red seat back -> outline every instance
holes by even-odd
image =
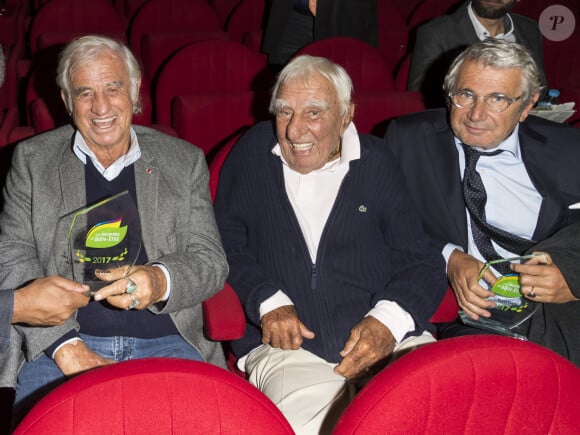
[[[378,374],[355,398],[340,419],[335,429],[334,435],[367,434],[505,434],[575,434],[580,426],[580,414],[578,410],[578,392],[580,388],[580,369],[554,352],[532,343],[502,336],[486,335],[475,335],[444,340],[421,347],[403,356]]]
[[[125,40],[125,32],[126,24],[124,20],[109,0],[51,0],[41,7],[34,16],[31,23],[29,41],[31,53],[35,53],[38,47],[38,38],[43,34],[56,34],[60,33],[67,34],[66,38],[90,34],[99,34],[108,36],[118,39]]]
[[[388,91],[394,90],[394,84],[393,71],[391,67],[378,49],[367,43],[355,38],[341,36],[322,39],[312,42],[298,51],[297,55],[305,54],[324,57],[344,67],[352,79],[355,92],[365,92]]]
[[[214,149],[218,148],[245,128],[252,125],[258,121],[268,118],[268,95],[264,93],[256,93],[249,91],[243,91],[232,93],[222,93],[179,96],[174,100],[172,115],[172,126],[180,137],[201,148],[206,154],[210,154]]]
[[[229,39],[229,34],[224,31],[208,31],[210,32],[178,33],[152,33],[143,36],[141,46],[141,55],[143,66],[143,74],[151,83],[155,83],[158,72],[171,55],[181,48],[192,43],[214,39],[219,39],[224,40]]]
[[[355,93],[354,97],[355,105],[355,112],[354,121],[358,131],[362,133],[371,133],[380,137],[384,136],[389,121],[394,118],[401,115],[420,111],[425,109],[422,95],[418,92],[400,91],[364,92],[358,93],[355,86]]]
[[[155,99],[156,119],[159,124],[171,125],[171,106],[173,101],[177,96],[210,94],[214,93],[229,93],[241,91],[264,90],[269,88],[271,81],[265,70],[265,66],[260,56],[238,42],[223,40],[211,40],[191,44],[180,49],[172,56],[168,60],[160,71],[155,88]]]
[[[123,433],[146,434],[184,434],[188,433],[209,434],[293,434],[290,426],[276,406],[262,393],[246,381],[228,371],[206,363],[188,360],[165,358],[153,358],[127,361],[96,369],[71,379],[47,395],[33,408],[16,429],[15,434],[59,433],[64,434],[108,434]]]
[[[159,33],[176,33],[217,32],[221,31],[222,27],[215,12],[208,4],[206,0],[150,0],[138,9],[131,21],[129,28],[129,40],[130,46],[136,57],[141,58],[143,37],[148,34]]]

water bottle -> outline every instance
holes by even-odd
[[[551,106],[560,104],[559,103],[558,100],[560,95],[560,91],[557,89],[550,89],[548,92],[548,102]]]

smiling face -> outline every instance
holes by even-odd
[[[320,74],[314,73],[305,79],[291,80],[280,87],[275,103],[276,111],[276,131],[282,154],[289,166],[294,170],[300,173],[305,174],[322,167],[329,161],[339,157],[341,139],[342,135],[352,119],[355,106],[351,105],[347,114],[341,114],[341,107],[334,86]]]
[[[96,59],[75,67],[71,75],[71,81],[72,103],[71,114],[75,124],[86,143],[105,167],[127,152],[130,144],[130,128],[132,120],[133,106],[129,92],[130,85],[128,72],[121,58],[113,53],[104,53]],[[66,97],[63,92],[62,97],[66,104]]]
[[[484,99],[478,98],[472,108],[459,108],[450,104],[450,124],[455,135],[466,145],[489,149],[494,148],[509,136],[517,124],[525,120],[537,99],[536,95],[525,107],[522,100],[514,102],[503,112],[495,113],[488,110]],[[488,67],[474,61],[465,61],[459,70],[455,91],[468,91],[477,96],[485,96],[495,93],[503,94],[510,98],[517,98],[524,92],[522,84],[524,79],[521,70],[516,68],[502,69]]]

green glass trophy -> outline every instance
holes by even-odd
[[[467,315],[463,310],[458,311],[460,319],[464,324],[498,334],[509,336],[523,340],[527,340],[525,333],[526,322],[532,317],[539,308],[539,304],[524,297],[521,292],[521,287],[519,279],[519,274],[502,275],[491,287],[490,291],[495,294],[487,299],[496,303],[495,307],[490,308],[491,317],[487,318],[480,316],[478,320],[474,320]],[[521,262],[542,254],[532,254],[519,257],[506,258],[491,261],[485,264],[477,278],[481,280],[485,272],[495,264],[506,262]]]
[[[70,277],[74,280],[89,286],[89,292],[90,296],[109,283],[97,278],[95,271],[102,271],[128,265],[133,267],[139,256],[142,244],[139,217],[136,205],[128,191],[124,191],[61,218],[59,222],[60,231],[66,228],[67,249],[57,266],[60,275]]]

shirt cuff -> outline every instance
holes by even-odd
[[[74,342],[77,340],[81,340],[76,330],[71,330],[50,346],[44,351],[45,355],[53,359],[59,349],[65,344]]]
[[[451,243],[447,243],[449,244],[446,244],[442,251],[442,254],[444,258],[446,265],[446,272],[447,274],[448,262],[450,257],[454,250],[457,250],[461,252],[464,252],[463,248],[460,246]]]
[[[282,290],[278,290],[276,293],[264,301],[260,304],[259,311],[260,319],[267,313],[281,307],[281,306],[294,305],[292,301]]]
[[[163,297],[160,301],[161,302],[166,302],[169,298],[171,291],[171,280],[169,272],[165,266],[163,264],[159,263],[153,263],[150,265],[160,268],[164,274],[166,279],[166,291]]]
[[[398,345],[408,333],[414,331],[416,328],[415,322],[410,314],[401,308],[399,304],[393,301],[381,300],[367,314],[367,316],[371,316],[375,318],[385,325],[389,329],[396,340]]]

